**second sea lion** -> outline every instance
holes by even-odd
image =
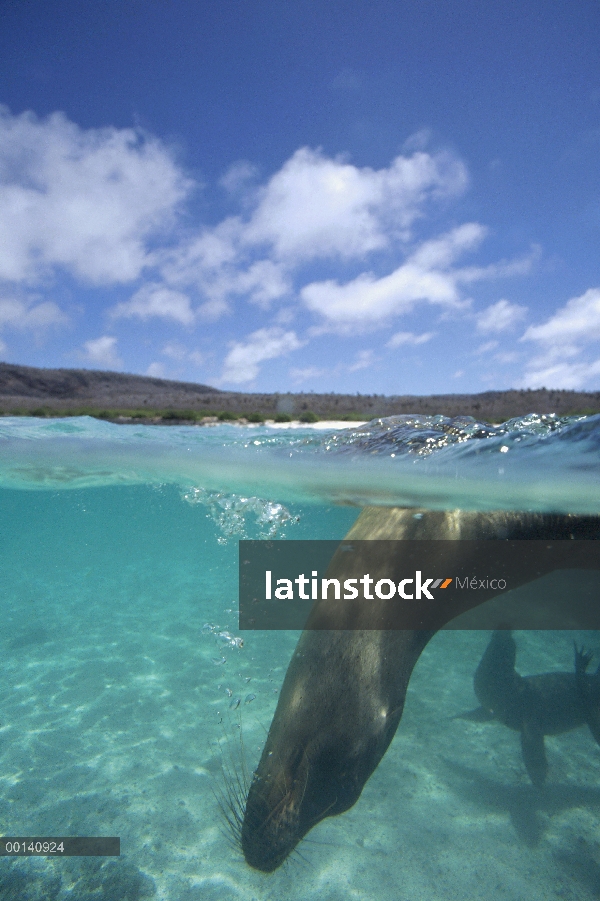
[[[474,688],[481,707],[466,716],[477,721],[495,720],[520,733],[523,760],[532,783],[539,787],[545,782],[548,767],[544,743],[544,736],[560,734],[586,724],[600,745],[598,725],[600,714],[600,666],[594,675],[586,672],[592,656],[575,648],[575,672],[554,672],[524,677],[516,673],[516,644],[511,630],[501,629],[494,632],[475,673]]]

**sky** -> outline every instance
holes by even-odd
[[[596,0],[502,0],[164,0],[0,0],[0,360],[32,366],[107,369],[188,381],[244,392],[328,392],[374,394],[472,393],[513,388],[600,389],[600,11]]]

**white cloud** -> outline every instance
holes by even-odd
[[[499,342],[496,340],[491,340],[479,345],[473,353],[477,356],[488,354],[499,346]]]
[[[411,157],[398,156],[387,169],[375,170],[368,167],[359,168],[339,158],[329,159],[320,152],[305,147],[298,150],[270,180],[261,193],[258,206],[243,233],[244,244],[269,244],[277,258],[298,261],[332,256],[347,259],[362,257],[372,251],[388,247],[392,237],[408,240],[410,225],[423,213],[422,207],[428,198],[462,193],[467,183],[466,169],[462,163],[446,152],[433,155],[418,151]]]
[[[467,183],[466,168],[449,153],[430,154],[421,149],[408,156],[399,156],[385,169],[360,168],[339,157],[331,159],[318,150],[300,148],[263,187],[251,191],[247,217],[232,215],[156,256],[165,285],[173,290],[197,294],[201,300],[195,315],[214,320],[231,311],[233,301],[238,297],[267,309],[279,300],[294,298],[294,274],[300,265],[326,258],[334,265],[341,260],[363,262],[370,253],[406,244],[411,238],[411,227],[417,218],[424,216],[428,202],[463,192]],[[531,259],[503,262],[485,267],[455,267],[455,262],[462,253],[476,249],[486,235],[486,227],[471,221],[415,246],[404,262],[392,272],[378,277],[367,270],[344,284],[332,278],[296,286],[296,298],[328,326],[344,333],[359,323],[377,327],[390,318],[410,311],[416,303],[428,302],[457,310],[469,303],[461,298],[460,285],[474,281],[523,273],[531,264]],[[241,162],[230,171],[233,181],[256,173]],[[514,317],[519,308],[510,306]]]
[[[221,185],[238,204],[238,215],[230,215],[214,225],[177,230],[179,207],[194,186],[166,145],[137,129],[82,129],[59,112],[41,120],[31,113],[15,116],[0,106],[0,281],[41,285],[67,274],[73,280],[97,286],[133,283],[129,299],[109,309],[110,319],[168,320],[190,330],[200,322],[232,313],[240,301],[272,310],[270,325],[231,345],[222,380],[240,383],[254,379],[262,363],[303,345],[289,325],[300,312],[314,314],[305,336],[324,331],[346,333],[380,327],[424,302],[455,314],[469,303],[462,295],[463,284],[525,271],[533,258],[478,267],[458,268],[457,258],[478,246],[487,232],[479,223],[467,223],[428,240],[416,241],[413,229],[435,203],[462,193],[469,183],[465,165],[450,152],[427,152],[427,133],[418,133],[386,168],[374,169],[306,147],[298,149],[262,186],[257,184],[258,170],[248,161],[238,161],[222,176]],[[0,326],[38,328],[67,320],[55,303],[9,299],[0,306]],[[116,338],[105,336],[85,344],[86,360],[108,366],[117,365]],[[394,252],[399,260],[393,272],[370,271],[369,256],[383,251]],[[398,332],[390,340],[389,347],[424,343],[433,335]],[[517,317],[518,307],[501,300],[495,314],[496,331],[502,318]],[[204,357],[197,351],[187,352],[182,361],[200,365]],[[373,358],[364,356],[345,366],[366,367]],[[353,265],[345,282],[340,277],[339,263]],[[318,263],[309,284],[308,263]],[[486,311],[479,319],[485,329]]]
[[[222,298],[217,298],[208,300],[199,307],[196,312],[198,317],[208,321],[213,321],[218,319],[230,312],[230,307],[226,300]]]
[[[477,326],[477,331],[484,334],[501,332],[510,329],[524,318],[526,314],[526,308],[517,304],[512,304],[504,298],[488,307],[476,316]]]
[[[55,303],[47,301],[39,303],[30,300],[7,295],[9,296],[0,296],[0,328],[7,327],[22,330],[40,331],[52,326],[64,325],[68,322],[68,318]]]
[[[75,277],[94,284],[124,283],[137,278],[149,261],[148,238],[172,225],[175,209],[188,192],[191,184],[182,174],[168,150],[157,140],[132,129],[105,128],[84,130],[68,120],[62,113],[56,113],[43,120],[28,112],[14,117],[6,107],[0,107],[0,278],[16,282],[35,282],[57,267],[63,267]]]
[[[358,323],[379,325],[392,316],[409,312],[417,302],[426,302],[454,308],[461,304],[456,284],[458,270],[454,271],[448,267],[460,253],[477,245],[483,238],[485,230],[473,222],[462,226],[437,239],[423,243],[407,261],[390,274],[380,278],[364,273],[353,280],[342,285],[333,280],[312,283],[304,287],[299,294],[307,307],[342,328]]]
[[[83,357],[90,363],[112,369],[117,369],[123,367],[123,362],[116,352],[117,338],[112,336],[103,336],[96,339],[86,341],[83,346],[84,350]]]
[[[415,266],[424,270],[447,270],[451,265],[462,253],[473,250],[480,244],[485,237],[487,232],[486,228],[477,223],[466,223],[436,238],[423,242],[411,256],[409,261]]]
[[[360,351],[357,355],[355,362],[348,366],[348,371],[351,372],[359,371],[366,368],[370,368],[374,361],[374,351],[370,349]]]
[[[233,293],[247,296],[250,301],[258,304],[263,307],[269,306],[272,301],[282,298],[290,291],[291,285],[281,266],[269,260],[259,260],[250,266],[248,270],[239,274],[236,280],[232,280],[229,291]]]
[[[283,265],[279,262],[269,259],[251,260],[247,250],[242,247],[243,227],[241,220],[230,217],[211,230],[207,229],[187,242],[164,254],[159,268],[166,284],[178,289],[191,289],[204,298],[204,302],[199,308],[199,313],[206,318],[217,318],[229,311],[229,300],[241,296],[250,301],[264,307],[288,294],[291,290],[291,280]]]
[[[176,361],[181,361],[185,359],[187,355],[187,349],[178,342],[173,341],[166,344],[161,351],[162,354]]]
[[[248,183],[254,181],[258,175],[258,168],[253,164],[246,160],[239,160],[231,165],[219,181],[220,186],[224,188],[229,194],[236,194],[248,187]]]
[[[541,258],[542,251],[539,245],[533,244],[530,253],[522,257],[510,260],[501,260],[483,267],[472,266],[461,269],[459,279],[461,283],[470,283],[476,281],[523,276],[529,274],[537,261]]]
[[[531,340],[547,345],[570,343],[585,343],[600,339],[600,288],[591,288],[581,296],[572,298],[548,320],[541,325],[529,327],[523,336],[524,341]]]
[[[423,214],[427,201],[462,192],[467,184],[466,168],[459,160],[447,153],[432,154],[417,152],[410,157],[398,156],[389,167],[377,171],[367,167],[359,168],[339,158],[329,158],[317,151],[302,147],[262,187],[253,190],[244,198],[249,211],[247,217],[229,216],[213,228],[207,228],[171,249],[155,255],[164,283],[173,289],[198,292],[202,300],[199,312],[206,317],[216,318],[227,313],[234,298],[241,297],[264,308],[292,294],[292,272],[300,264],[324,258],[331,260],[362,260],[370,252],[389,248],[395,243],[409,240],[411,224]],[[246,163],[231,169],[226,184],[255,175]],[[456,230],[457,241],[463,234],[466,241],[474,229],[483,232],[480,226],[468,225]]]
[[[166,378],[166,369],[164,364],[160,362],[152,362],[148,367],[146,371],[146,375],[151,377],[158,378]]]
[[[158,317],[175,320],[183,325],[190,326],[194,321],[194,314],[191,307],[189,297],[181,292],[161,285],[150,283],[142,286],[128,301],[117,304],[110,312],[112,318],[128,318],[135,317],[145,320],[152,317]]]
[[[378,324],[391,316],[409,312],[418,300],[451,305],[459,299],[452,279],[442,273],[424,272],[409,264],[405,264],[389,275],[377,278],[371,274],[362,274],[352,281],[342,285],[333,280],[309,284],[301,290],[300,295],[307,308],[342,327],[354,327],[357,323]]]
[[[434,336],[434,332],[428,332],[417,335],[411,332],[401,331],[394,334],[386,344],[387,348],[394,349],[404,345],[419,345],[427,342]]]
[[[597,378],[600,374],[600,359],[590,362],[572,362],[564,361],[551,362],[546,366],[541,359],[531,363],[523,379],[523,386],[534,388],[540,388],[569,389],[574,390],[584,388],[593,378],[597,383]]]
[[[204,228],[197,234],[164,253],[160,262],[161,275],[170,284],[179,286],[184,285],[199,284],[202,288],[209,279],[214,278],[229,266],[237,266],[240,262],[238,246],[240,238],[241,223],[237,217],[228,217],[212,229]]]
[[[181,363],[182,362],[189,361],[198,366],[202,365],[205,361],[205,355],[196,350],[190,351],[184,346],[178,342],[173,341],[167,343],[162,349],[161,353],[169,358]]]
[[[580,296],[572,298],[543,324],[529,327],[521,338],[523,342],[535,342],[538,347],[537,355],[528,362],[522,383],[528,387],[545,387],[575,389],[584,387],[600,374],[600,360],[582,359],[585,346],[600,339],[600,288],[591,288]]]
[[[259,373],[259,364],[267,360],[276,358],[300,348],[305,342],[299,340],[294,332],[285,332],[280,328],[275,327],[261,329],[249,335],[245,342],[231,342],[230,349],[224,362],[224,370],[220,381],[238,384],[252,381]]]

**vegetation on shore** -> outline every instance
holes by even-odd
[[[27,416],[41,418],[56,418],[86,416],[117,423],[167,424],[207,424],[219,422],[256,423],[271,421],[278,423],[293,422],[293,417],[286,413],[278,413],[271,415],[255,411],[243,415],[227,410],[220,411],[175,409],[155,410],[146,408],[128,409],[100,409],[96,407],[86,406],[67,408],[63,410],[53,407],[36,406],[31,408],[27,407],[0,409],[0,416]],[[305,423],[319,422],[322,418],[308,409],[300,414],[296,420]],[[342,421],[364,421],[365,417],[355,412],[338,417]]]
[[[471,416],[480,421],[496,423],[527,414],[588,415],[600,413],[600,391],[592,392],[551,389],[512,389],[471,394],[409,395],[379,395],[320,393],[247,393],[224,391],[203,385],[114,372],[66,369],[44,369],[0,362],[0,414],[54,417],[87,415],[119,423],[128,422],[159,424],[227,422],[297,421],[312,422],[319,420],[365,421],[396,415],[418,415]]]
[[[35,406],[31,408],[23,407],[0,410],[0,417],[13,416],[17,417],[60,418],[87,416],[119,424],[176,425],[207,425],[227,422],[241,424],[270,422],[285,423],[294,421],[308,424],[328,419],[334,419],[351,423],[368,421],[373,418],[372,414],[354,412],[331,416],[320,416],[310,410],[306,410],[294,418],[286,413],[267,414],[257,411],[244,414],[240,414],[229,411],[170,409],[165,410],[141,409],[103,409],[87,406],[66,408],[62,410],[56,408]],[[488,416],[479,416],[480,421],[495,424],[501,423],[512,417]],[[598,413],[597,409],[590,408],[571,411],[568,415],[594,415]]]

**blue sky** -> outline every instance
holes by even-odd
[[[413,0],[297,0],[122,0],[2,0],[0,15],[0,358],[34,366],[112,369],[193,381],[241,391],[325,391],[397,394],[459,393],[518,387],[600,389],[600,8],[595,0],[512,2]]]

